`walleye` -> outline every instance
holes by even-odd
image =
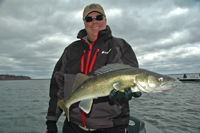
[[[91,109],[94,97],[95,98],[107,96],[108,96],[113,89],[124,92],[125,87],[126,88],[131,88],[132,92],[136,92],[140,91],[148,93],[153,92],[163,92],[168,91],[176,87],[176,86],[172,84],[172,83],[176,81],[176,80],[168,76],[163,75],[143,69],[136,68],[128,65],[115,63],[117,64],[110,64],[103,67],[95,71],[95,76],[91,78],[86,75],[82,74],[81,73],[77,74],[75,82],[72,90],[73,92],[68,98],[58,101],[58,106],[65,111],[66,115],[67,115],[68,121],[70,121],[69,117],[69,109],[71,105],[75,103],[80,101],[79,106],[85,113],[89,113]]]

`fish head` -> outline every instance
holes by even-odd
[[[136,76],[135,81],[137,86],[140,91],[147,92],[163,92],[168,91],[176,87],[176,85],[174,85],[175,79],[165,75],[163,75],[156,73],[148,71],[146,72],[144,72]]]

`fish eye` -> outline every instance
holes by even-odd
[[[162,81],[161,82],[165,80],[163,79],[165,78],[162,77],[158,78],[158,81]]]

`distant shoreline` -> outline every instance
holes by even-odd
[[[50,78],[46,78],[48,79],[30,79],[33,80],[50,80]]]
[[[4,76],[4,74],[0,74],[0,80],[32,80],[29,76],[25,76],[21,75],[20,76],[12,75],[5,74]]]

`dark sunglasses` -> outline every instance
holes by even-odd
[[[104,16],[102,15],[98,15],[94,17],[89,16],[85,18],[86,23],[87,22],[91,22],[94,18],[98,21],[104,20],[103,19]]]

